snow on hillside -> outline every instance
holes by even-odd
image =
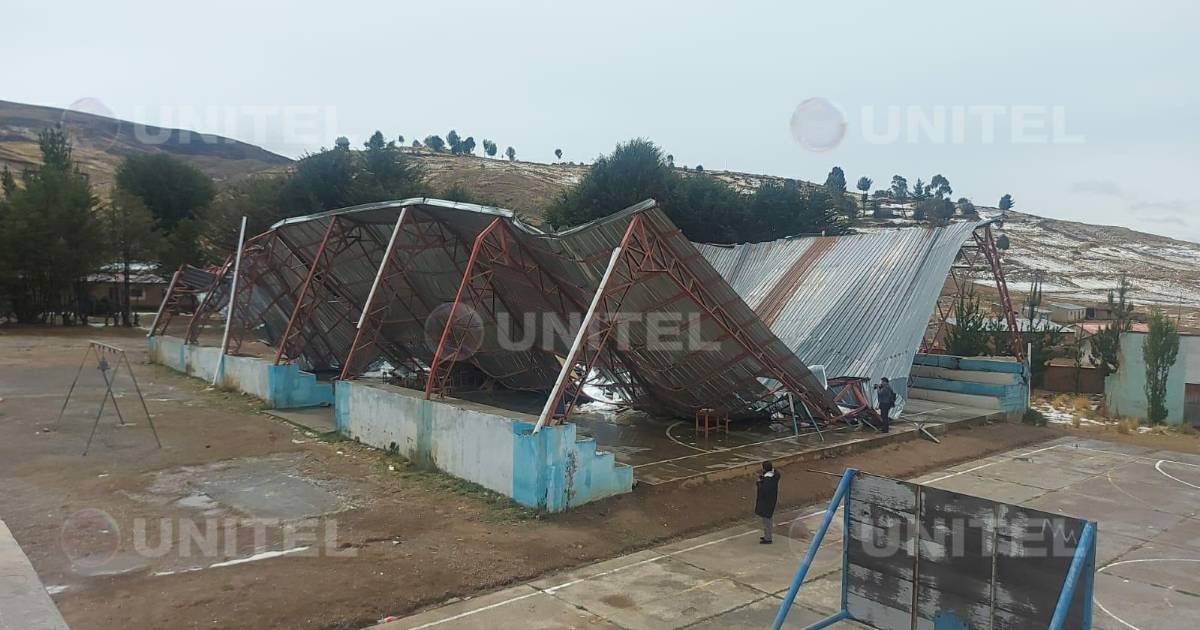
[[[1043,271],[1043,292],[1050,299],[1081,302],[1104,301],[1109,290],[1115,287],[1121,274],[1125,273],[1133,285],[1131,297],[1136,303],[1169,305],[1200,306],[1200,245],[1111,226],[1099,226],[1010,212],[1002,231],[1010,237],[1011,247],[1004,257],[1010,290],[1026,291],[1037,270]]]

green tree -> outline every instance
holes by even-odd
[[[909,198],[909,190],[907,180],[900,175],[894,175],[891,181],[890,191],[893,199],[902,202]]]
[[[1117,288],[1108,292],[1107,300],[1113,318],[1107,325],[1091,337],[1090,359],[1100,371],[1103,378],[1118,371],[1120,367],[1120,336],[1132,329],[1132,314],[1134,306],[1127,300],[1131,285],[1123,273],[1119,280]]]
[[[494,157],[497,152],[497,148],[496,144],[492,141],[488,139],[484,139],[482,142],[485,154],[490,157]]]
[[[1180,338],[1177,327],[1161,309],[1155,308],[1150,315],[1149,330],[1143,345],[1143,359],[1146,366],[1146,376],[1144,389],[1148,403],[1148,420],[1153,424],[1158,424],[1167,418],[1168,412],[1166,401],[1168,380],[1171,368],[1177,360],[1180,343]]]
[[[61,128],[50,128],[39,133],[38,140],[43,164],[22,173],[23,187],[14,186],[0,206],[0,294],[5,296],[18,321],[24,323],[44,322],[51,312],[63,313],[64,321],[86,318],[87,302],[83,289],[84,278],[99,267],[105,256],[103,228],[95,210],[97,202],[87,177],[77,168],[67,136]]]
[[[446,144],[440,136],[436,135],[429,135],[423,141],[425,146],[436,152],[442,152],[445,148]]]
[[[415,195],[424,189],[424,180],[423,173],[410,158],[393,143],[382,143],[382,133],[376,132],[378,140],[373,136],[365,145],[365,150],[350,159],[351,182],[349,196],[341,206],[399,199]],[[472,150],[475,142],[470,140]]]
[[[996,239],[996,247],[1001,250],[1008,250],[1011,245],[1009,237],[1003,234]]]
[[[204,215],[202,241],[208,249],[205,255],[210,259],[220,259],[236,249],[241,217],[247,216],[247,234],[257,234],[264,231],[277,221],[288,216],[280,206],[281,191],[289,179],[281,176],[253,175],[233,181],[224,187]]]
[[[826,234],[831,235],[845,233],[849,227],[838,201],[824,188],[803,189],[794,179],[781,182],[764,182],[749,198],[747,204],[745,226],[733,233],[730,240],[734,242],[743,241],[758,242],[805,234]]]
[[[561,160],[562,155],[562,151],[561,148],[556,148],[554,152],[556,157],[556,159]]]
[[[598,158],[578,184],[567,191],[552,205],[546,215],[547,221],[558,228],[576,225],[602,217],[649,198],[657,200],[662,209],[690,239],[702,242],[732,242],[765,240],[804,233],[843,233],[847,228],[839,206],[825,189],[806,190],[793,180],[764,182],[753,195],[743,195],[724,182],[697,169],[691,174],[682,174],[668,166],[660,149],[647,139],[635,139],[617,146],[612,154]]]
[[[928,197],[919,202],[914,211],[914,217],[918,220],[927,220],[936,225],[945,225],[955,212],[955,208],[954,203],[947,199],[934,196],[935,197]]]
[[[170,233],[180,221],[196,218],[215,198],[216,188],[211,178],[191,164],[168,154],[156,153],[129,156],[116,168],[115,183],[117,188],[139,197],[155,218],[161,230]]]
[[[959,213],[967,217],[978,217],[978,210],[968,198],[962,197],[957,202],[957,208]]]
[[[948,197],[953,193],[947,178],[940,174],[938,174],[932,177],[929,184],[929,190],[939,198]]]
[[[462,141],[456,130],[451,130],[446,137],[446,142],[452,154],[457,155],[462,152]]]
[[[351,146],[350,140],[344,136],[340,136],[335,139],[334,148],[338,150],[349,151]]]
[[[130,301],[130,278],[133,262],[155,259],[160,250],[160,238],[153,215],[139,197],[119,189],[113,192],[113,198],[101,211],[108,246],[112,248],[122,268],[122,285],[120,296],[121,324],[127,327],[133,326]]]
[[[946,352],[952,355],[968,357],[986,354],[989,349],[990,335],[987,329],[987,319],[981,311],[979,301],[970,287],[967,291],[960,292],[955,304],[954,325],[947,327],[945,335]]]
[[[511,146],[508,146],[505,152],[506,157],[511,161],[515,161],[516,153],[515,149]]]
[[[405,143],[405,139],[403,135],[402,134],[398,136],[397,141],[396,140],[397,145],[402,145]]]
[[[847,187],[847,182],[843,171],[839,166],[834,166],[828,174],[824,185],[828,192],[835,198],[839,198],[845,194]]]
[[[322,150],[302,157],[288,174],[279,194],[278,207],[285,217],[341,208],[354,203],[354,155],[352,151],[336,148]]]
[[[1014,207],[1015,204],[1011,195],[1006,193],[1001,198],[998,206],[1001,211],[1005,213]]]
[[[873,182],[874,181],[870,178],[864,176],[859,178],[856,184],[856,188],[861,192],[861,209],[864,214],[868,211],[868,195]]]
[[[675,167],[673,154],[667,154],[666,159],[666,160],[668,167],[673,168]]]
[[[931,193],[929,189],[922,179],[918,178],[913,187],[912,198],[919,202],[927,199],[930,197]]]
[[[17,187],[15,178],[6,163],[0,174],[0,193],[2,193],[5,199],[11,197]]]
[[[472,155],[476,147],[476,142],[473,136],[469,136],[463,140],[460,146],[460,154]]]
[[[1051,360],[1061,355],[1062,349],[1063,332],[1058,326],[1047,320],[1039,320],[1031,325],[1028,335],[1030,351],[1031,380],[1034,387],[1043,387],[1045,371]]]

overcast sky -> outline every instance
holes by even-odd
[[[959,195],[990,206],[1008,191],[1020,210],[1061,218],[1122,225],[1200,242],[1200,195],[1192,184],[1200,166],[1200,10],[1194,2],[805,2],[602,2],[404,1],[152,3],[6,0],[0,12],[0,99],[64,107],[89,96],[123,119],[227,134],[294,157],[345,135],[357,144],[376,129],[410,139],[450,130],[515,147],[519,158],[550,162],[557,146],[568,160],[589,160],[631,137],[650,137],[679,163],[823,181],[831,165],[841,165],[851,183],[864,174],[883,187],[898,172],[912,182],[942,172]],[[846,131],[839,143],[829,134],[828,115],[845,117]],[[808,104],[803,114],[791,125],[796,107]]]

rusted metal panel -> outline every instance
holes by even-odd
[[[622,309],[635,316],[623,332],[626,344],[603,369],[628,372],[645,396],[636,402],[643,407],[670,414],[689,415],[701,407],[753,408],[778,387],[774,375],[800,386],[804,393],[834,414],[838,408],[805,364],[778,338],[650,199],[588,224],[551,235],[525,223],[509,210],[422,198],[354,207],[281,221],[269,230],[285,247],[287,258],[270,261],[277,269],[254,282],[277,306],[264,313],[259,335],[276,345],[289,319],[274,312],[290,313],[333,220],[345,225],[344,254],[333,257],[313,279],[322,289],[303,325],[305,337],[294,352],[309,369],[338,369],[354,344],[358,325],[398,216],[405,207],[417,217],[396,236],[401,246],[414,252],[405,261],[406,280],[414,295],[410,318],[391,318],[379,328],[377,350],[386,355],[388,349],[408,348],[418,362],[431,363],[441,334],[429,335],[425,323],[441,305],[454,303],[475,240],[497,218],[519,248],[549,276],[534,283],[526,271],[489,263],[478,274],[492,300],[480,317],[483,333],[470,356],[460,358],[510,388],[545,391],[552,387],[559,371],[555,357],[565,356],[574,332],[540,340],[536,349],[514,348],[499,323],[535,321],[553,315],[576,325],[595,291],[613,249],[635,215],[646,221],[676,262],[682,264],[693,287],[685,291],[669,273],[648,274],[625,299]],[[708,342],[702,347],[656,347],[653,343],[652,315],[677,316],[690,339]],[[420,248],[431,238],[437,246]]]

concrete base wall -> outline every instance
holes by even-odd
[[[1145,419],[1148,415],[1148,401],[1145,393],[1146,367],[1143,355],[1143,346],[1148,334],[1131,332],[1122,334],[1119,353],[1120,366],[1117,372],[1108,376],[1105,380],[1106,407],[1111,416],[1130,416]],[[1166,390],[1167,424],[1179,424],[1183,420],[1185,400],[1185,384],[1188,355],[1181,340],[1181,348],[1175,364],[1169,371]]]
[[[578,439],[575,424],[546,427],[534,435],[534,425],[493,413],[425,399],[401,388],[350,381],[336,382],[336,419],[339,432],[364,443],[400,455],[422,467],[440,470],[505,495],[526,506],[555,513],[601,498],[632,491],[633,468],[616,462],[612,453],[597,452],[594,439]]]
[[[225,356],[219,387],[249,394],[262,399],[269,407],[283,409],[333,404],[333,389],[331,384],[317,382],[315,375],[302,371],[294,364],[275,365],[268,361],[254,357]],[[160,336],[148,338],[148,353],[151,361],[211,383],[216,373],[220,359],[220,349],[186,344],[179,338]]]
[[[917,354],[915,358],[909,382],[910,397],[947,402],[1003,411],[1011,417],[1023,415],[1028,407],[1029,387],[1029,375],[1025,363],[1003,358],[979,357],[960,357],[948,355]]]

